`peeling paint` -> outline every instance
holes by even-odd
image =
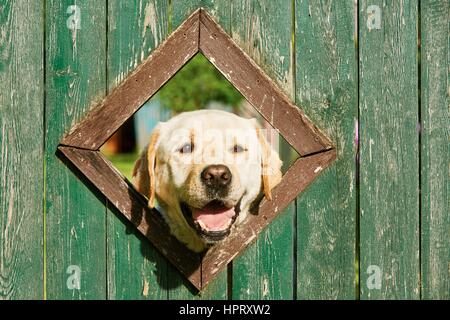
[[[149,2],[146,6],[143,26],[142,37],[145,37],[147,29],[148,28],[150,28],[152,34],[154,39],[155,47],[160,43],[162,36],[160,32],[158,32],[158,25],[157,27],[158,19],[154,2]]]
[[[77,54],[77,28],[73,29],[71,33],[72,33],[72,55],[74,61]]]
[[[11,186],[10,194],[9,205],[8,203],[7,221],[7,225],[11,225],[12,221],[13,212],[14,202],[14,192],[15,194],[14,188],[15,187]]]
[[[149,291],[149,284],[147,280],[144,280],[143,289],[143,293],[142,291],[143,296],[148,297]]]
[[[371,137],[369,140],[369,162],[372,163],[372,145],[374,145],[374,141]]]
[[[264,278],[263,281],[263,289],[262,296],[264,297],[268,296],[269,292],[269,287],[267,278]]]

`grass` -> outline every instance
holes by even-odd
[[[134,163],[138,157],[138,153],[132,153],[110,154],[105,154],[104,152],[105,157],[130,181],[132,181],[132,172],[134,165]]]

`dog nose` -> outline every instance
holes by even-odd
[[[219,188],[225,187],[229,185],[231,181],[232,175],[228,167],[224,165],[209,165],[203,170],[201,174],[201,178],[204,184],[208,186],[208,187]]]

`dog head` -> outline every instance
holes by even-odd
[[[163,210],[165,218],[170,227],[172,233],[194,251],[202,251],[208,246],[227,237],[233,225],[241,223],[245,219],[250,208],[262,193],[271,200],[271,191],[281,178],[281,162],[278,155],[267,142],[255,119],[245,119],[228,112],[213,110],[202,110],[183,113],[164,123],[159,123],[152,133],[149,144],[137,161],[134,168],[135,184],[138,190],[149,198],[149,207],[155,207],[155,198]]]

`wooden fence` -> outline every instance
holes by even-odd
[[[0,299],[323,299],[450,299],[450,233],[449,202],[450,8],[448,0],[395,1],[385,0],[333,1],[291,0],[95,0],[0,0]],[[240,256],[200,294],[140,235],[127,223],[94,187],[74,172],[54,154],[62,135],[145,58],[191,13],[199,7],[204,7],[232,37],[333,140],[338,150],[338,160],[328,169]]]

